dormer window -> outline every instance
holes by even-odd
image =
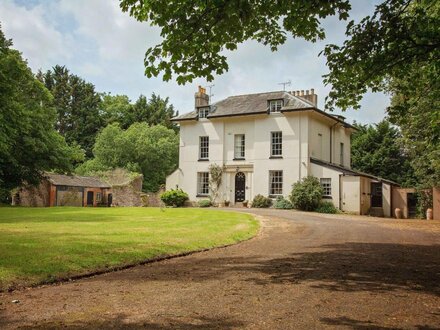
[[[208,118],[206,117],[210,114],[209,113],[210,108],[208,107],[203,107],[198,109],[198,116],[199,120],[201,118]]]
[[[284,104],[284,100],[282,99],[278,99],[276,100],[270,100],[269,103],[269,112],[272,113],[276,113],[280,112],[281,109]]]

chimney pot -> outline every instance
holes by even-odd
[[[306,90],[306,95],[309,95],[309,90]]]
[[[304,90],[301,90],[301,96],[304,96]]]
[[[312,89],[310,90],[312,95],[314,95],[314,88],[310,88]]]

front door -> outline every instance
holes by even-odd
[[[245,199],[245,194],[246,178],[244,173],[242,172],[238,172],[235,177],[235,202],[243,202]]]
[[[93,206],[94,195],[93,191],[88,191],[87,194],[87,206]]]
[[[371,207],[381,207],[383,206],[382,201],[382,183],[378,182],[372,182],[371,185]]]

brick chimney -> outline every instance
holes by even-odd
[[[195,108],[199,107],[208,106],[209,104],[209,95],[206,94],[206,89],[200,86],[198,86],[198,92],[195,93]]]
[[[317,98],[318,98],[317,94],[314,93],[314,89],[312,87],[312,89],[304,91],[305,90],[297,91],[292,91],[291,94],[302,99],[306,100],[311,103],[316,107],[317,107]]]

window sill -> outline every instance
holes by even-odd
[[[205,198],[209,196],[209,194],[197,194],[196,197],[204,197]]]
[[[205,161],[209,161],[209,159],[198,159],[199,162]]]
[[[322,196],[322,199],[332,199],[332,196]]]
[[[245,160],[245,158],[233,158],[233,161],[241,161]]]
[[[270,156],[269,159],[281,159],[284,157],[282,156]]]
[[[268,197],[272,199],[276,199],[277,197],[284,196],[282,194],[272,195],[274,194],[271,195],[270,193]]]

